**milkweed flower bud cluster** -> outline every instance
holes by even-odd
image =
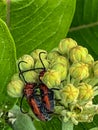
[[[98,96],[98,85],[97,87],[98,81],[98,61],[94,61],[94,59],[88,52],[87,48],[81,46],[74,40],[70,38],[66,38],[66,39],[61,40],[57,48],[54,48],[52,51],[48,52],[44,51],[46,50],[37,49],[33,51],[30,55],[24,55],[16,62],[19,63],[19,61],[26,61],[22,63],[21,64],[21,70],[28,70],[34,68],[43,68],[43,64],[44,64],[46,71],[43,76],[41,76],[39,81],[39,74],[41,70],[42,69],[35,69],[35,70],[24,73],[25,80],[28,82],[32,83],[36,82],[37,84],[41,80],[49,89],[54,88],[60,89],[57,91],[54,90],[55,98],[54,100],[57,99],[57,101],[55,101],[55,105],[54,112],[58,114],[61,119],[66,123],[69,119],[70,120],[76,125],[80,122],[89,122],[93,121],[94,114],[98,114],[98,105],[93,104],[93,99],[97,94]],[[7,90],[8,94],[13,97],[21,97],[22,95],[22,91],[24,86],[24,82],[19,78],[18,73],[12,77],[11,81],[8,85]],[[41,53],[41,58],[40,60],[39,53],[42,52],[46,52],[42,54]]]

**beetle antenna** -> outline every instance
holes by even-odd
[[[39,54],[39,58],[42,64],[44,70],[46,70],[46,68],[42,60],[41,54],[43,53],[46,54],[46,52],[40,52]]]
[[[29,112],[27,112],[23,111],[22,107],[22,103],[25,95],[23,93],[23,95],[20,102],[20,111],[25,114]]]
[[[26,81],[22,71],[21,71],[21,69],[20,69],[20,64],[24,62],[25,63],[28,63],[24,61],[21,61],[18,63],[18,69],[19,69],[19,76],[21,80],[24,80],[25,83],[27,83],[27,81]],[[22,78],[21,77],[22,76]],[[23,78],[23,79],[22,79]]]

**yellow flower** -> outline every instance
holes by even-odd
[[[62,90],[61,88],[61,92],[60,90],[61,94],[62,100],[64,104],[69,103],[76,102],[76,101],[78,97],[79,92],[78,88],[76,88],[73,84],[70,84],[66,85]]]
[[[92,99],[94,94],[94,92],[92,86],[86,83],[81,83],[78,85],[79,91],[79,95],[78,99],[82,101],[87,101]]]

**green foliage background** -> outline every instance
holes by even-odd
[[[6,111],[13,107],[16,101],[16,99],[11,98],[7,95],[6,90],[6,86],[10,80],[11,76],[16,72],[16,59],[23,55],[27,53],[28,54],[33,50],[37,48],[42,48],[47,50],[48,51],[57,46],[60,40],[66,37],[71,37],[76,40],[79,44],[84,46],[88,48],[89,52],[97,61],[98,53],[98,43],[97,45],[98,39],[98,0],[43,0],[1,0],[0,3],[0,110]],[[57,130],[66,129],[68,128],[62,128],[62,124],[60,120],[54,117],[52,120],[46,123],[42,122],[35,121],[32,123],[31,119],[28,118],[29,125],[31,125],[32,129],[41,130]],[[74,130],[88,130],[94,127],[98,127],[98,123],[97,120],[98,116],[95,116],[94,121],[91,123],[81,123],[77,126],[74,127]],[[23,116],[23,120],[22,120],[19,118],[15,125],[14,124],[13,129],[22,130],[22,129],[26,130],[29,128],[28,125],[23,125],[23,121],[25,120],[26,117],[20,113],[18,113],[17,117]],[[2,129],[10,130],[12,128],[10,128],[4,124],[5,128],[3,127]],[[96,103],[98,102],[98,98],[96,97],[97,98],[93,101]],[[5,105],[9,106],[5,109]],[[16,127],[18,123],[20,127]],[[69,127],[68,130],[70,130],[70,128]]]

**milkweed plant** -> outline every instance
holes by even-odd
[[[98,61],[95,61],[91,54],[89,54],[88,49],[84,47],[79,45],[76,41],[71,38],[67,38],[61,40],[58,46],[49,52],[45,50],[39,49],[33,50],[31,54],[30,55],[26,54],[25,54],[17,60],[17,66],[19,62],[20,61],[24,61],[27,63],[21,63],[21,70],[23,71],[27,70],[32,69],[34,68],[35,70],[28,71],[24,73],[25,80],[28,82],[33,83],[35,82],[38,83],[40,82],[38,77],[41,70],[35,69],[36,68],[43,68],[43,66],[39,58],[39,53],[42,52],[46,52],[43,54],[41,54],[41,58],[46,70],[45,74],[40,79],[49,89],[56,88],[58,89],[58,91],[54,91],[55,102],[54,111],[51,116],[52,117],[55,115],[62,121],[66,124],[69,121],[71,121],[73,125],[78,125],[78,123],[83,122],[92,122],[95,115],[98,114],[98,105],[93,102],[94,97],[98,95]],[[19,76],[19,71],[12,76],[12,77],[7,87],[7,93],[12,97],[17,98],[22,97],[24,87],[24,83],[23,80],[21,80]]]

